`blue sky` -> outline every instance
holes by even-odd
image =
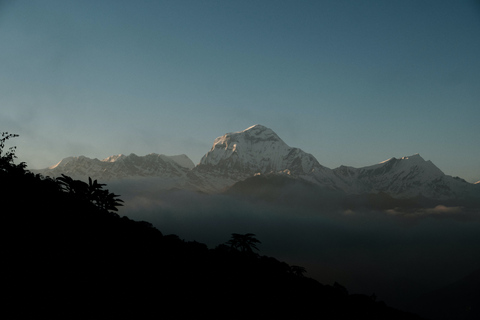
[[[405,0],[393,1],[135,1],[43,0],[39,1],[0,1],[0,130],[20,134],[15,142],[20,161],[26,161],[30,168],[43,168],[54,164],[65,157],[83,155],[100,159],[119,153],[144,155],[149,153],[186,154],[196,163],[210,149],[215,138],[227,132],[240,131],[256,123],[272,128],[288,144],[313,154],[321,164],[333,168],[343,164],[358,167],[374,164],[392,157],[401,157],[417,153],[436,164],[444,173],[473,181],[480,179],[480,1]]]

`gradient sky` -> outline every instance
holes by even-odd
[[[343,164],[358,167],[374,164],[392,157],[401,157],[417,153],[434,163],[447,174],[460,177],[472,182],[480,179],[480,2],[471,0],[307,1],[181,1],[94,1],[82,0],[0,1],[0,130],[21,135],[14,141],[20,161],[26,161],[30,168],[43,168],[54,164],[65,157],[83,155],[100,159],[119,153],[143,155],[150,153],[186,154],[196,163],[210,149],[215,138],[227,132],[239,131],[255,124],[262,124],[272,129],[288,144],[313,154],[321,164],[333,169]]]

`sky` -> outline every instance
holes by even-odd
[[[288,145],[299,148],[315,156],[321,164],[332,169],[341,165],[360,167],[374,164],[390,158],[419,154],[426,160],[430,160],[448,175],[459,176],[471,182],[480,180],[480,10],[480,1],[469,0],[313,1],[120,1],[61,0],[21,1],[0,0],[0,130],[21,135],[11,143],[17,146],[18,161],[25,161],[31,169],[50,167],[65,157],[82,155],[102,159],[115,154],[187,154],[196,164],[211,147],[215,138],[229,132],[241,131],[255,124],[261,124],[274,130]]]

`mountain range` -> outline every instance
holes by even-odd
[[[57,177],[63,174],[85,181],[89,177],[103,181],[130,179],[160,178],[167,189],[171,188],[192,190],[210,193],[217,193],[228,189],[239,183],[260,175],[286,177],[291,181],[295,181],[348,195],[385,194],[393,198],[402,199],[421,197],[440,200],[478,198],[480,194],[480,184],[472,184],[460,178],[446,175],[430,161],[426,161],[418,154],[396,158],[392,158],[374,165],[358,168],[343,166],[333,169],[322,166],[314,156],[298,148],[288,146],[273,130],[261,125],[254,125],[242,131],[229,133],[215,139],[211,148],[196,165],[185,155],[167,156],[153,153],[145,156],[138,156],[134,154],[112,156],[102,160],[88,158],[84,156],[65,158],[55,165],[45,169],[31,171],[46,176]]]

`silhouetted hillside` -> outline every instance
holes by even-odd
[[[3,302],[2,314],[14,314],[16,318],[34,317],[39,318],[132,318],[157,317],[178,318],[207,316],[211,318],[272,318],[280,316],[294,318],[320,318],[419,319],[415,316],[393,309],[367,295],[351,295],[340,285],[324,285],[302,275],[302,268],[289,265],[274,258],[259,255],[250,250],[240,250],[238,246],[222,244],[213,249],[197,242],[185,242],[175,235],[164,235],[147,222],[131,220],[113,213],[121,201],[94,180],[87,184],[65,177],[55,180],[35,175],[25,170],[25,165],[13,165],[13,157],[6,158],[0,151],[0,192],[2,199],[1,233],[3,237],[2,274],[2,288],[7,297]]]

